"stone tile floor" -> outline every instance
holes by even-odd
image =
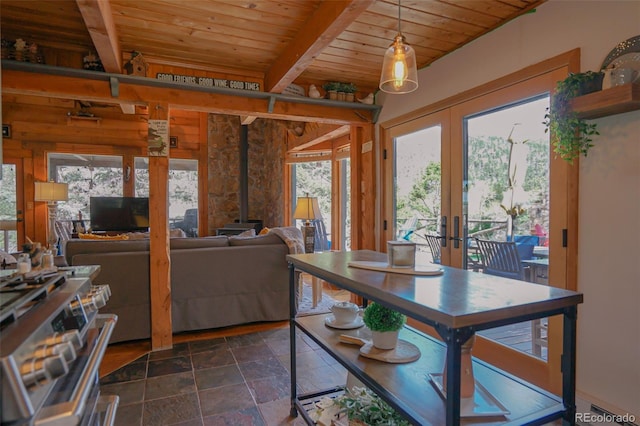
[[[290,418],[289,331],[288,326],[244,335],[193,341],[177,344],[170,350],[149,353],[100,379],[102,394],[118,394],[120,399],[115,426],[164,425],[235,425],[305,425],[301,418]],[[345,384],[347,371],[307,337],[300,334],[297,338],[297,369],[299,377],[298,392],[304,393]]]

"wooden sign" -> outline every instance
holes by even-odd
[[[157,73],[155,77],[159,80],[168,82],[192,85],[214,88],[215,87],[233,89],[255,91],[261,91],[260,83],[254,82],[205,77],[183,75],[166,73]]]
[[[148,122],[148,156],[168,156],[169,129],[168,120],[154,120],[150,119]]]

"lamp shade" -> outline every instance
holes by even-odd
[[[294,219],[309,220],[321,219],[322,217],[319,207],[318,201],[317,197],[312,197],[306,196],[304,197],[298,197],[297,202],[296,208],[293,217]]]
[[[418,82],[416,56],[414,49],[407,43],[404,36],[399,33],[385,53],[379,87],[384,92],[397,94],[410,93],[418,88]]]
[[[50,182],[35,182],[35,194],[34,201],[44,201],[48,202],[67,201],[68,199],[68,184],[64,183]]]

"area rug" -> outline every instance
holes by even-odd
[[[298,305],[298,316],[312,315],[319,314],[330,313],[330,307],[337,301],[325,293],[323,293],[322,299],[314,309],[312,306],[312,290],[311,286],[305,283],[303,286],[303,296],[301,300]]]

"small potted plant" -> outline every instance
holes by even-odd
[[[342,83],[341,87],[341,91],[345,93],[345,101],[350,102],[354,102],[355,100],[355,93],[357,89],[356,85],[352,83]]]
[[[396,311],[378,303],[373,302],[364,310],[363,319],[364,324],[371,330],[373,346],[379,349],[387,350],[396,348],[399,332],[406,322],[406,316]]]
[[[581,154],[586,156],[589,149],[593,146],[592,137],[599,134],[595,123],[589,123],[584,119],[578,117],[571,107],[571,100],[575,97],[601,90],[604,73],[588,71],[584,73],[570,73],[568,77],[557,83],[556,92],[552,95],[550,107],[545,116],[546,131],[551,131],[554,152],[563,159],[571,163]]]
[[[322,86],[325,91],[327,94],[328,99],[332,100],[336,100],[337,98],[337,94],[340,84],[341,83],[335,82],[329,82],[327,83],[326,83]]]

